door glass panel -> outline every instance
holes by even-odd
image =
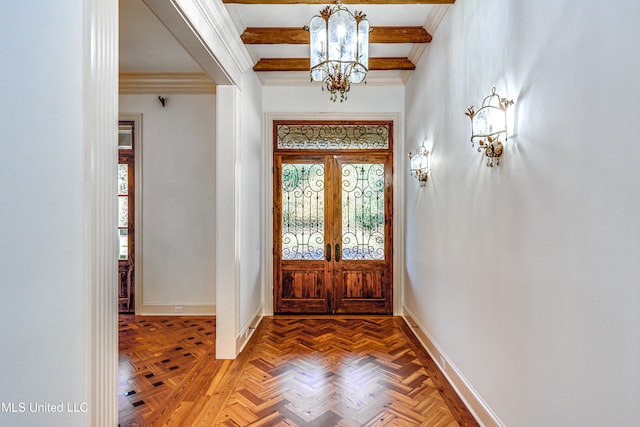
[[[128,195],[128,164],[118,164],[118,195]]]
[[[128,227],[128,196],[118,196],[118,208],[119,212],[118,217],[119,227]]]
[[[128,257],[128,230],[126,229],[119,229],[119,259],[122,260],[126,260]]]
[[[282,219],[282,260],[321,260],[324,256],[324,205],[325,169],[324,164],[282,164],[282,189],[281,193]]]
[[[384,204],[384,164],[346,164],[341,167],[342,191],[342,259],[347,260],[385,260],[384,245],[384,225],[385,221]]]

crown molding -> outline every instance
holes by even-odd
[[[220,1],[198,0],[142,0],[149,8],[169,30],[192,57],[215,82],[220,85],[234,85],[240,87],[242,74],[253,65],[250,57],[238,34],[225,6]]]
[[[425,21],[423,27],[427,32],[433,36],[436,32],[442,20],[452,6],[448,4],[439,4],[434,6]],[[414,44],[408,55],[408,59],[413,63],[417,65],[428,46],[427,44]],[[413,73],[410,72],[401,72],[402,81],[406,83]]]
[[[441,4],[434,6],[423,24],[423,28],[431,35],[435,34],[442,20],[447,13],[451,6],[449,5]],[[409,60],[415,64],[417,64],[427,47],[427,44],[414,44],[408,56]]]
[[[162,94],[216,94],[216,86],[212,79],[205,73],[121,73],[119,76],[119,95],[142,94],[153,94],[157,95]]]
[[[449,4],[439,4],[433,6],[431,11],[427,17],[423,26],[426,30],[428,32],[433,36],[437,30],[442,20],[452,6]]]

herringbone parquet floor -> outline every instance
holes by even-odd
[[[121,408],[121,425],[186,426],[433,426],[478,425],[475,421],[400,318],[387,316],[367,317],[308,317],[265,317],[249,344],[236,361],[215,361],[213,344],[206,343],[205,353],[188,358],[193,364],[188,373],[184,373],[174,381],[164,380],[170,384],[162,398],[136,415],[136,407]],[[170,339],[162,330],[151,331],[146,327],[141,332],[161,335],[161,342]],[[163,363],[162,351],[155,352],[160,367],[174,363]],[[134,370],[143,373],[150,365],[144,361],[145,368]],[[188,318],[196,325],[203,319]],[[174,344],[163,346],[168,349],[179,347]],[[185,343],[181,341],[179,346],[186,350]],[[130,351],[121,347],[121,353]],[[132,386],[136,379],[127,382]]]

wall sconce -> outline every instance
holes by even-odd
[[[411,175],[416,177],[419,182],[421,187],[425,186],[429,176],[430,172],[430,163],[431,155],[423,143],[422,145],[418,147],[418,151],[415,153],[409,153]]]
[[[507,110],[508,106],[513,104],[513,101],[499,96],[496,92],[496,88],[494,86],[490,95],[484,98],[481,108],[476,112],[472,105],[465,113],[471,120],[471,138],[472,148],[477,141],[479,143],[478,152],[484,151],[484,154],[487,158],[487,166],[492,167],[495,161],[496,165],[500,165],[500,158],[503,152],[504,146],[500,139],[501,135],[504,135],[504,141],[507,141]]]

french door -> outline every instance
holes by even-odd
[[[392,313],[392,158],[390,153],[359,151],[340,152],[329,150],[323,153],[287,153],[274,155],[274,313]]]

